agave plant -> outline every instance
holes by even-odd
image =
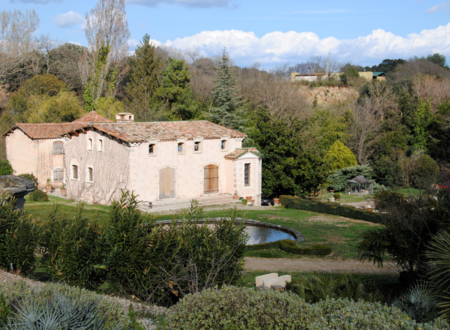
[[[398,298],[394,299],[392,303],[392,306],[396,307],[407,313],[409,317],[419,322],[428,321],[432,320],[436,315],[436,307],[438,300],[433,296],[431,288],[428,283],[424,282],[419,282]]]
[[[32,294],[16,301],[13,305],[13,316],[8,319],[5,329],[40,330],[59,330],[63,329],[78,330],[86,329],[99,330],[114,329],[116,326],[106,325],[106,316],[99,313],[97,301],[83,302],[79,299],[72,300],[58,294],[54,294],[50,299],[41,298],[36,294]]]

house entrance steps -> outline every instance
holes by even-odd
[[[150,209],[149,202],[142,201],[139,205],[139,209],[146,212],[150,213],[169,212],[173,211],[175,213],[190,207],[192,199],[166,199],[152,202],[152,206]],[[215,194],[206,196],[195,198],[199,203],[199,205],[204,207],[208,206],[223,205],[228,205],[232,206],[241,202],[232,198],[234,197],[229,194]]]

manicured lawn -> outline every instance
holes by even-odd
[[[27,200],[25,204],[25,209],[26,213],[31,215],[34,218],[39,220],[44,221],[48,218],[49,213],[53,210],[56,204],[58,205],[58,210],[59,214],[63,215],[69,218],[73,218],[76,213],[78,204],[72,201],[56,197],[49,196],[49,201],[43,202],[31,202]],[[91,219],[95,219],[101,223],[106,223],[108,219],[110,207],[108,206],[96,205],[84,205],[84,209],[83,213],[85,217]]]

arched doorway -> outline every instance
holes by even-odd
[[[218,166],[214,165],[206,165],[204,169],[204,193],[206,194],[217,193],[219,190],[219,175]]]
[[[176,182],[175,169],[173,168],[167,167],[159,170],[159,198],[162,199],[175,198],[176,196]]]

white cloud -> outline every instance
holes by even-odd
[[[85,18],[77,12],[71,11],[70,12],[62,14],[57,15],[54,20],[53,23],[58,27],[64,28],[68,28],[80,23],[83,23],[85,20]]]
[[[147,6],[155,6],[162,3],[174,4],[183,5],[189,7],[198,7],[202,8],[219,7],[224,7],[233,4],[235,0],[128,0],[127,2],[130,4],[137,4]]]
[[[183,38],[179,38],[162,43],[152,40],[157,45],[167,46],[183,50],[196,49],[203,55],[211,56],[220,54],[225,46],[233,60],[240,65],[250,65],[255,62],[260,62],[267,65],[274,65],[288,62],[297,63],[314,55],[327,56],[330,51],[333,58],[342,61],[353,61],[357,63],[371,62],[389,58],[408,58],[416,55],[419,56],[437,52],[446,55],[450,55],[450,24],[429,30],[411,34],[405,37],[395,35],[382,29],[374,30],[371,34],[353,39],[338,39],[334,37],[322,38],[311,32],[271,32],[259,38],[252,32],[246,32],[238,30],[216,31],[205,31],[195,35]]]
[[[441,4],[433,6],[434,7],[429,8],[426,12],[428,13],[445,12],[449,11],[450,9],[450,3],[444,2],[441,3]]]

